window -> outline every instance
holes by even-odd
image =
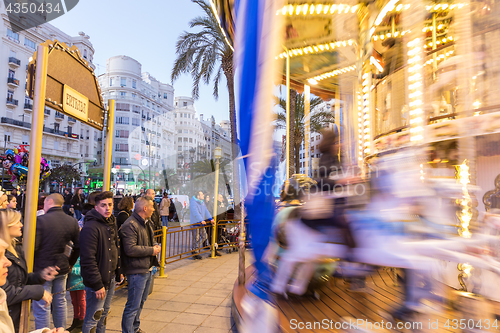
[[[128,144],[115,144],[115,151],[128,152]]]
[[[7,37],[11,40],[15,41],[15,42],[19,43],[19,34],[12,31],[13,30],[7,29]]]
[[[178,142],[182,142],[182,137],[178,137]]]
[[[12,100],[14,96],[14,91],[10,90],[8,90],[7,99]]]
[[[58,150],[59,148],[59,141],[55,140],[54,143],[54,149]]]
[[[186,137],[185,136],[183,141],[185,142],[188,142],[188,138]]]
[[[83,54],[84,59],[87,59],[87,51],[85,48]]]
[[[132,88],[136,89],[137,82],[135,81],[137,80],[132,80]]]
[[[178,151],[182,151],[182,146],[178,146]]]
[[[30,144],[29,143],[29,135],[23,134],[22,143],[24,145]]]
[[[129,131],[127,130],[116,130],[115,137],[120,138],[128,138],[129,136]]]
[[[179,128],[178,133],[182,133],[182,130],[180,129]]]
[[[12,136],[11,132],[6,132],[4,136],[5,143],[6,142],[10,142],[11,140],[11,134]]]
[[[60,125],[58,123],[54,123],[54,130],[57,132],[59,132],[60,128]]]
[[[132,99],[136,99],[137,95],[134,93],[132,93]]]
[[[311,140],[312,143],[314,141],[314,137],[312,135]]]
[[[129,117],[116,117],[116,124],[127,124],[128,126],[129,122]]]
[[[183,106],[187,106],[187,102],[183,102]]]
[[[129,112],[130,110],[130,104],[126,103],[116,103],[116,111],[122,111]]]
[[[320,135],[317,135],[316,138],[316,140],[320,140]]]
[[[120,92],[120,96],[122,97],[126,97],[126,92],[122,92],[124,91]]]
[[[35,48],[36,50],[36,43],[27,38],[25,38],[24,45],[25,46],[30,48],[34,50]]]
[[[72,143],[67,143],[67,152],[71,152],[72,148]]]
[[[126,85],[126,78],[121,78],[121,82],[120,80],[121,83],[121,87],[125,87]]]
[[[168,94],[166,93],[164,93],[163,97],[164,99],[168,99]]]
[[[46,145],[46,137],[43,137],[42,140],[42,147],[44,147],[45,149]]]
[[[113,80],[111,77],[109,80],[109,86],[113,86]]]
[[[193,141],[192,140],[194,139],[190,138],[189,137],[189,142],[192,143]]]
[[[138,118],[132,118],[132,125],[135,126],[140,126],[140,119]]]
[[[68,126],[68,130],[67,131],[70,136],[72,133],[72,126]]]
[[[14,79],[15,77],[15,71],[10,69],[9,70],[8,77]]]

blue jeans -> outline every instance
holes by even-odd
[[[52,303],[50,307],[46,307],[46,302],[43,300],[37,301],[33,301],[33,313],[35,320],[35,328],[38,329],[50,327],[50,316],[51,311],[55,328],[61,327],[66,328],[67,305],[65,289],[66,289],[67,274],[56,276],[54,280],[45,282],[43,286],[45,290],[53,295]]]
[[[82,211],[74,209],[76,210],[74,210],[75,218],[78,220],[80,220],[82,216]]]
[[[206,234],[205,228],[198,228],[202,225],[199,222],[198,224],[194,224],[190,225],[191,232],[192,236],[191,249],[193,251],[199,250],[202,246],[203,242],[207,239]],[[197,228],[199,229],[194,229]]]
[[[128,289],[128,293],[127,302],[124,309],[121,326],[122,326],[122,333],[134,333],[140,328],[140,315],[144,304],[147,299],[153,274],[149,272],[144,274],[133,274],[127,275]]]
[[[89,333],[94,328],[96,329],[92,332],[99,333],[105,333],[106,329],[106,321],[109,310],[111,305],[111,301],[114,294],[115,288],[115,277],[113,277],[110,283],[110,287],[106,289],[106,293],[104,299],[97,299],[95,292],[92,288],[86,287],[85,286],[86,309],[84,321],[82,329],[82,333]]]
[[[168,217],[170,216],[166,215],[168,216],[161,216],[162,221],[162,225],[166,227],[168,227]]]

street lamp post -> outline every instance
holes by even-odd
[[[193,179],[193,175],[192,166],[194,161],[195,149],[191,147],[189,150],[190,158],[190,181],[194,180]]]
[[[222,156],[222,150],[220,147],[216,147],[214,151],[214,156],[216,160],[216,167],[215,182],[214,203],[214,207],[213,214],[214,222],[212,232],[212,248],[211,257],[215,259],[216,241],[217,219],[217,204],[218,194],[219,172],[219,163],[220,159]]]
[[[148,138],[149,154],[149,187],[151,190],[151,133],[148,133]]]

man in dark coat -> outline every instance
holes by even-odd
[[[63,197],[64,197],[63,211],[68,215],[73,216],[73,215],[70,211],[71,206],[71,202],[73,195],[70,191],[69,189],[66,189],[65,188]]]
[[[155,197],[155,191],[152,189],[148,189],[146,192],[146,196],[152,197],[154,206],[154,211],[150,218],[153,223],[153,230],[157,230],[162,228],[161,217],[158,205],[154,199]]]
[[[96,333],[105,332],[106,319],[111,305],[111,300],[114,295],[116,276],[120,277],[120,245],[117,228],[113,214],[113,193],[109,191],[96,194],[95,201],[95,207],[85,215],[84,224],[80,236],[82,250],[80,259],[81,269],[81,273],[85,287],[86,297],[86,311],[82,331],[84,333],[94,332]]]
[[[46,302],[42,300],[37,302],[33,302],[33,311],[36,329],[38,329],[50,326],[50,316],[52,307],[53,322],[55,327],[66,327],[66,321],[67,309],[65,293],[67,276],[70,271],[70,267],[76,263],[80,252],[79,239],[79,227],[76,219],[64,213],[62,209],[64,201],[63,197],[58,193],[53,193],[45,198],[44,205],[44,210],[45,214],[38,217],[36,225],[36,233],[34,257],[34,272],[39,272],[49,266],[53,266],[59,268],[59,273],[53,281],[47,281],[44,285],[44,289],[55,296],[51,307],[46,307]],[[72,251],[69,251],[68,247],[72,247]]]
[[[128,295],[122,318],[122,333],[128,333],[143,332],[140,329],[140,315],[144,304],[147,298],[152,278],[152,266],[159,266],[156,256],[160,253],[161,248],[154,240],[154,233],[152,224],[149,219],[152,215],[154,211],[154,199],[150,197],[146,196],[138,199],[135,205],[134,212],[121,227],[119,232],[123,247],[123,270],[127,276],[128,286]]]

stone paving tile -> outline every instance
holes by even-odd
[[[162,290],[162,292],[165,292],[177,294],[185,290],[186,290],[187,287],[183,287],[170,285],[171,286],[164,287]]]
[[[229,332],[225,329],[220,329],[209,327],[205,327],[201,326],[197,328],[195,332],[198,333],[227,333]]]
[[[225,317],[230,318],[232,317],[231,312],[231,307],[223,306],[219,306],[213,311],[211,315]]]
[[[178,295],[172,298],[171,301],[183,302],[187,302],[192,303],[199,299],[201,295],[192,295],[182,294],[178,294]]]
[[[168,323],[159,321],[157,320],[141,320],[140,324],[140,328],[146,332],[151,333],[153,333],[161,331]]]
[[[227,297],[233,291],[228,291],[220,289],[210,289],[204,294],[205,296],[220,297]]]
[[[146,317],[155,310],[153,309],[142,308],[144,309],[141,311],[140,320],[144,319]],[[123,312],[122,313],[123,315]]]
[[[209,315],[210,314],[218,307],[214,305],[198,304],[193,304],[187,308],[184,312],[188,313],[203,314]]]
[[[176,311],[185,311],[191,304],[192,303],[180,302],[176,302],[168,301],[160,307],[159,306],[158,310],[162,310],[169,311],[169,310]]]
[[[201,327],[207,327],[212,328],[223,329],[228,330],[232,328],[232,324],[230,320],[228,318],[219,316],[215,316],[211,315],[201,324]]]
[[[197,325],[197,326],[201,325],[204,320],[209,316],[205,314],[200,314],[188,313],[184,312],[184,313],[179,314],[176,318],[171,321],[174,323],[176,323],[190,325]]]
[[[207,288],[201,288],[195,287],[191,287],[184,290],[178,294],[198,295],[200,296],[203,295],[211,289]]]
[[[225,298],[220,297],[202,296],[197,300],[193,303],[198,304],[215,305],[217,306],[221,304],[224,299]]]
[[[174,323],[169,323],[161,330],[157,333],[190,333],[194,332],[197,328],[197,326],[195,325],[186,325]],[[152,332],[147,332],[150,333],[154,333]]]
[[[156,309],[162,306],[166,301],[164,300],[150,299],[148,298],[143,307],[145,309]]]
[[[156,310],[151,312],[143,319],[148,320],[155,320],[163,322],[170,322],[182,312],[170,311],[166,311]]]
[[[193,283],[192,281],[178,280],[176,281],[169,286],[182,287],[188,287],[192,285]]]
[[[231,307],[232,305],[232,298],[231,296],[227,298],[223,301],[222,302],[220,305],[220,306]]]
[[[179,294],[167,292],[153,292],[152,294],[148,296],[148,301],[151,300],[162,300],[166,301],[170,300],[174,297],[178,295]]]
[[[194,286],[193,284],[193,287],[202,288],[211,288],[216,285],[216,282],[196,282]]]

